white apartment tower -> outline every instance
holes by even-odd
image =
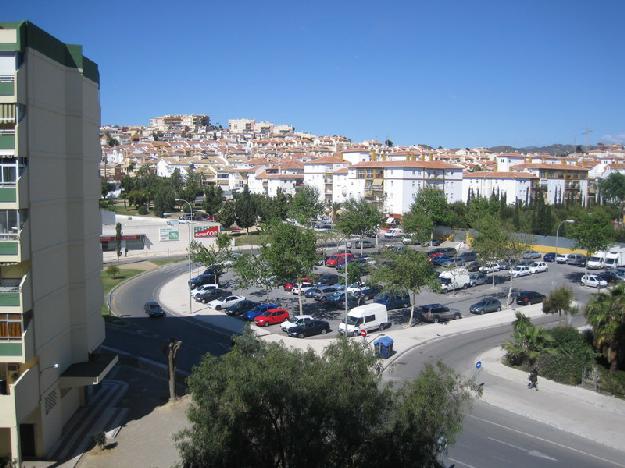
[[[104,338],[104,325],[100,312],[103,296],[99,275],[101,268],[99,197],[100,128],[99,74],[97,65],[82,54],[82,46],[63,43],[29,22],[0,23],[0,210],[0,458],[20,461],[47,456],[59,437],[63,426],[85,399],[87,386],[97,384],[116,362],[116,357],[95,352]]]

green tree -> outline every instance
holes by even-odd
[[[336,222],[336,228],[346,236],[358,236],[361,240],[364,235],[375,230],[378,226],[382,224],[384,218],[378,209],[374,205],[362,200],[357,201],[352,199],[344,203]],[[362,252],[362,242],[361,244],[361,254]]]
[[[465,382],[444,365],[428,366],[416,379],[397,389],[383,382],[375,369],[376,359],[372,352],[353,340],[340,339],[329,345],[321,356],[311,351],[292,351],[279,344],[259,341],[247,334],[236,339],[232,351],[219,357],[206,354],[188,380],[192,401],[188,414],[191,426],[176,436],[183,467],[211,466],[215,467],[250,466],[261,468],[311,467],[352,468],[364,466],[410,466],[439,467],[438,457],[444,449],[441,439],[453,443],[462,426],[462,419],[471,402],[471,395]],[[327,389],[341,389],[331,393]]]
[[[543,312],[550,314],[558,314],[561,318],[563,314],[568,321],[568,315],[574,315],[577,311],[573,304],[574,295],[571,289],[566,287],[561,287],[552,291],[543,302]]]
[[[587,321],[592,326],[594,341],[596,346],[604,355],[607,359],[610,365],[610,371],[615,372],[620,366],[622,369],[625,358],[625,284],[619,284],[612,289],[607,293],[601,292],[593,296],[586,306],[584,313]]]
[[[600,211],[593,211],[584,213],[576,220],[576,223],[570,226],[571,235],[577,242],[578,247],[586,250],[589,256],[598,251],[606,250],[614,240],[614,230],[611,224],[611,221],[607,213]]]
[[[228,228],[234,224],[236,220],[236,215],[235,206],[234,202],[230,201],[226,201],[216,215],[217,220],[224,228]]]
[[[257,216],[255,204],[247,186],[247,184],[241,193],[236,197],[235,204],[236,221],[239,227],[244,228],[249,232],[249,227],[256,225]]]
[[[402,224],[405,232],[411,234],[412,240],[421,244],[424,244],[432,239],[433,233],[433,222],[431,217],[422,209],[414,205],[413,205],[411,209],[403,218]]]
[[[173,211],[176,203],[175,200],[175,193],[171,186],[162,184],[157,190],[155,194],[154,201],[154,215],[162,217],[165,212],[169,212]]]
[[[171,186],[176,193],[180,195],[182,190],[184,186],[184,180],[178,168],[176,168],[173,172],[170,177],[170,182]]]
[[[109,265],[106,270],[106,274],[112,279],[114,279],[118,277],[120,273],[120,268],[115,265]]]
[[[449,222],[450,210],[446,200],[445,193],[441,190],[434,188],[423,188],[418,193],[411,207],[411,208],[417,208],[424,211],[430,218],[435,225],[447,224]]]
[[[506,353],[506,360],[512,365],[521,365],[526,364],[533,365],[540,355],[544,352],[550,352],[553,339],[549,333],[545,330],[532,324],[529,318],[520,312],[517,312],[515,322],[513,322],[513,340],[507,342],[502,346]]]
[[[482,260],[486,262],[494,262],[505,258],[512,252],[513,241],[509,232],[502,224],[499,220],[491,215],[484,215],[478,224],[478,233],[475,238],[472,245],[473,249],[477,252]],[[495,285],[495,278],[493,274],[493,288]]]
[[[204,211],[209,215],[214,216],[220,210],[223,205],[223,191],[220,186],[209,185],[205,191],[203,206]]]
[[[217,276],[220,276],[224,271],[226,262],[232,258],[232,253],[229,247],[230,245],[230,238],[224,234],[219,234],[216,239],[215,243],[211,244],[207,246],[197,241],[192,241],[189,247],[189,251],[191,259],[194,263],[198,263],[206,267],[214,267],[217,271]]]
[[[267,260],[260,255],[247,254],[243,254],[236,259],[234,263],[233,268],[238,280],[238,286],[242,288],[257,287],[265,291],[265,295],[267,300],[270,291],[275,285],[275,278],[271,271],[271,266]]]
[[[319,191],[314,187],[306,185],[297,190],[289,205],[288,216],[302,225],[307,226],[311,223],[311,221],[318,218],[323,211],[323,205],[319,200]]]
[[[357,262],[349,262],[346,264],[347,272],[347,283],[348,285],[360,282],[362,277],[366,275],[366,271],[365,267],[361,264]],[[345,283],[344,273],[339,276],[339,283]]]
[[[296,280],[299,285],[302,279],[311,275],[318,258],[316,250],[316,238],[313,231],[309,229],[304,229],[287,223],[275,222],[268,227],[268,244],[261,246],[261,254],[271,267],[271,271],[277,282],[282,282]],[[298,295],[300,315],[303,311],[302,295]]]
[[[398,253],[390,252],[386,255],[384,264],[373,273],[372,278],[375,283],[382,284],[385,290],[391,293],[410,293],[411,297],[411,305],[409,326],[414,325],[414,310],[416,302],[416,298],[422,288],[429,287],[435,291],[439,289],[438,276],[432,267],[425,254],[410,249],[406,249]]]
[[[599,186],[599,190],[601,197],[606,201],[618,205],[622,212],[623,205],[625,202],[625,175],[618,172],[613,172],[605,179],[600,181]]]

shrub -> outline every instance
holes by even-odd
[[[541,352],[537,361],[540,374],[549,379],[565,384],[576,385],[581,383],[584,370],[589,368],[593,365],[595,357],[595,352],[585,339],[576,329],[569,327],[558,327],[553,329],[549,332],[553,340],[550,352]]]
[[[111,278],[115,278],[119,276],[120,270],[116,265],[109,265],[106,270],[106,274]]]
[[[620,398],[625,398],[625,371],[610,372],[609,369],[600,368],[599,386],[601,391],[608,393]]]
[[[148,210],[147,206],[143,205],[139,207],[138,212],[139,215],[146,215],[148,214]]]

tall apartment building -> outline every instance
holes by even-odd
[[[117,357],[94,352],[104,339],[104,326],[100,311],[103,293],[99,276],[101,268],[99,197],[100,127],[99,74],[97,65],[82,54],[82,46],[65,44],[28,22],[0,23],[0,448],[0,457],[16,460],[33,457],[45,457],[55,445],[65,424],[86,398],[86,386],[98,383],[115,363]]]
[[[203,126],[207,126],[211,123],[208,115],[200,114],[193,114],[171,115],[166,115],[149,119],[149,126],[164,132],[164,131],[177,130],[186,127],[193,129]]]

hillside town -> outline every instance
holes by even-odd
[[[544,152],[497,152],[484,148],[434,148],[426,145],[394,146],[391,141],[381,142],[374,140],[355,142],[344,136],[320,136],[298,131],[293,126],[249,119],[229,119],[227,128],[212,124],[208,115],[166,115],[149,119],[148,126],[102,126],[100,137],[102,152],[101,175],[109,182],[120,181],[126,175],[132,177],[142,166],[161,177],[170,177],[177,169],[183,178],[192,172],[200,175],[204,183],[221,187],[227,199],[247,186],[251,193],[274,197],[280,189],[284,194],[292,194],[303,185],[315,186],[321,201],[327,206],[343,203],[350,199],[367,200],[387,215],[399,217],[408,211],[419,191],[427,186],[443,190],[449,203],[467,202],[473,197],[489,197],[493,195],[504,198],[509,205],[528,205],[541,193],[546,204],[554,205],[575,203],[586,207],[598,202],[597,182],[616,172],[625,173],[625,150],[623,145],[599,145],[592,147],[577,146],[578,152],[556,155]]]

